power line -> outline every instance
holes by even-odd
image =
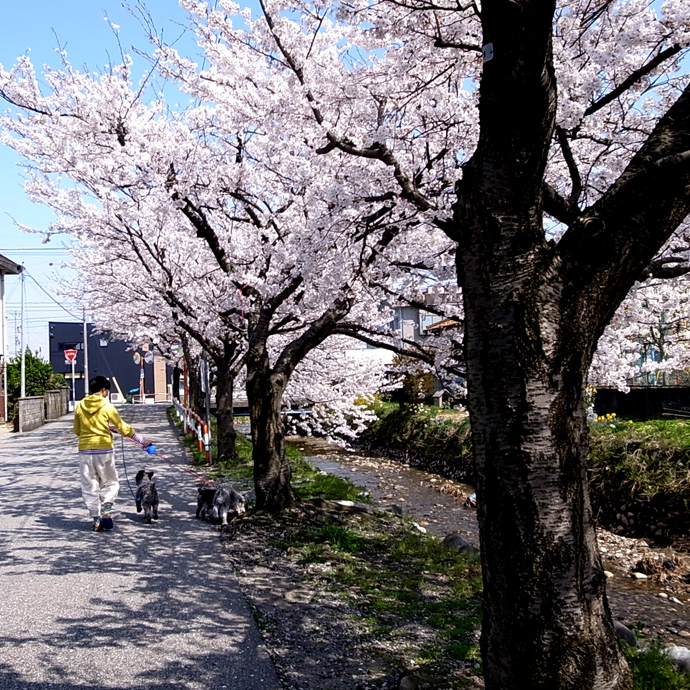
[[[0,248],[0,252],[22,253],[38,251],[55,252],[61,252],[66,253],[72,248],[60,248],[38,247],[32,248]]]
[[[30,274],[28,272],[25,267],[24,272],[32,280],[41,291],[45,294],[58,306],[72,317],[80,321],[84,320],[80,317],[76,316],[67,309],[59,302]]]

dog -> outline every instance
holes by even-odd
[[[208,520],[212,520],[213,506],[213,500],[216,489],[214,486],[200,485],[198,488],[196,516],[197,519]]]
[[[136,475],[135,480],[137,486],[137,490],[135,499],[137,512],[144,512],[144,519],[146,524],[150,524],[152,520],[159,520],[158,514],[159,498],[155,483],[151,480],[155,472],[141,469]]]
[[[216,490],[213,499],[213,507],[212,509],[214,520],[220,519],[221,528],[228,525],[227,517],[229,512],[233,512],[239,516],[246,512],[245,497],[231,486],[220,484]]]
[[[202,485],[198,487],[196,518],[216,523],[220,522],[221,526],[228,525],[227,518],[230,511],[240,515],[245,512],[245,497],[232,487],[225,484],[220,484],[216,486]]]

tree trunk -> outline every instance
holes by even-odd
[[[172,395],[174,399],[179,401],[180,397],[179,395],[181,375],[181,371],[176,365],[173,369],[172,384]]]
[[[291,469],[285,453],[284,428],[281,416],[282,397],[287,383],[284,375],[270,372],[266,355],[259,358],[249,360],[247,366],[247,393],[250,415],[253,446],[254,479],[256,495],[256,505],[258,509],[278,512],[293,505],[297,500],[291,485]]]
[[[572,340],[572,329],[539,329],[547,321],[558,324],[566,315],[555,288],[545,283],[530,297],[516,295],[509,283],[494,280],[494,286],[482,285],[479,290],[466,289],[465,305],[468,388],[478,481],[477,489],[484,584],[484,616],[482,646],[487,690],[621,689],[630,687],[626,666],[618,651],[605,594],[605,579],[597,548],[586,481],[588,435],[582,390],[591,354],[589,344]],[[466,276],[471,270],[465,261]]]
[[[216,461],[232,459],[237,457],[236,442],[237,435],[234,425],[233,395],[234,391],[234,376],[226,366],[220,366],[216,362],[217,370],[216,401],[218,458],[217,456]]]
[[[199,359],[190,359],[187,364],[187,369],[189,385],[189,406],[194,412],[205,417],[205,397],[201,385],[201,380],[199,368]]]
[[[488,0],[482,4],[483,43],[493,48],[486,60],[480,90],[480,134],[477,150],[464,168],[454,212],[458,275],[465,306],[465,352],[468,375],[468,394],[477,476],[477,491],[484,588],[484,611],[481,643],[486,690],[626,690],[631,687],[627,666],[618,648],[605,594],[605,579],[597,548],[586,481],[588,433],[583,399],[584,383],[598,338],[611,314],[589,305],[581,279],[565,269],[558,245],[545,241],[541,188],[555,121],[556,93],[551,44],[553,2]]]

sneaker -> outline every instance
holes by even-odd
[[[104,530],[100,518],[97,518],[93,520],[92,531],[96,532]]]
[[[101,515],[100,526],[105,530],[112,530],[114,526],[113,518],[107,513]]]

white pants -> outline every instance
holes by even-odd
[[[79,453],[79,462],[82,493],[83,498],[92,518],[100,515],[102,503],[114,503],[119,491],[119,480],[115,466],[113,452],[102,454],[95,454]]]

